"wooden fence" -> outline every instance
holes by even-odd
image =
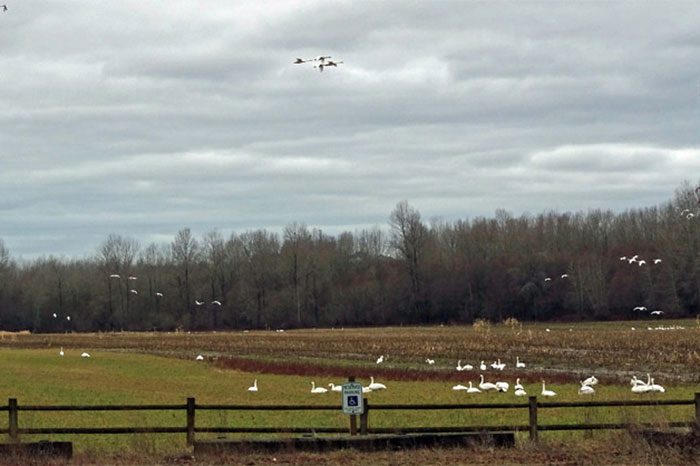
[[[321,427],[316,428],[282,427],[196,427],[196,411],[210,410],[225,411],[340,411],[340,405],[253,405],[197,404],[194,398],[187,398],[185,404],[121,405],[91,405],[87,406],[65,405],[44,406],[32,405],[19,405],[16,398],[9,398],[7,406],[0,406],[0,411],[8,411],[8,428],[0,430],[0,434],[8,434],[10,442],[20,442],[20,435],[55,434],[118,434],[173,433],[186,434],[187,444],[193,444],[196,433],[287,433],[291,434],[308,433],[364,435],[368,434],[407,433],[493,432],[512,431],[529,432],[529,438],[535,442],[540,431],[623,429],[630,428],[630,423],[543,424],[538,423],[538,414],[541,409],[563,408],[621,407],[695,405],[695,417],[693,421],[667,423],[667,427],[693,427],[700,430],[700,393],[695,393],[694,399],[688,400],[593,401],[571,402],[539,402],[535,396],[530,396],[527,403],[413,404],[383,404],[371,405],[364,399],[364,414],[357,416],[349,416],[349,428]],[[527,425],[495,425],[483,426],[370,428],[369,423],[370,412],[386,410],[473,410],[478,409],[528,409],[529,421]],[[87,411],[169,411],[183,411],[186,415],[186,425],[165,427],[53,427],[25,428],[19,426],[19,411],[34,412],[60,411],[64,412]],[[654,424],[641,424],[636,427],[654,427]],[[359,430],[357,423],[359,416]]]

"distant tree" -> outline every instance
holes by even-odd
[[[180,315],[189,315],[188,328],[193,329],[195,328],[196,311],[192,295],[192,273],[199,258],[200,252],[199,244],[192,234],[190,228],[184,228],[177,233],[171,244],[171,250],[172,260],[176,268],[176,276],[179,300],[180,302]]]

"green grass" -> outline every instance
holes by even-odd
[[[143,354],[88,349],[93,358],[81,359],[78,350],[68,350],[62,359],[53,349],[0,349],[0,404],[5,404],[8,398],[17,398],[20,405],[166,404],[184,404],[187,396],[195,397],[198,404],[340,404],[340,394],[313,395],[309,393],[311,380],[325,387],[329,382],[342,383],[342,378],[247,373],[222,369],[212,364]],[[73,412],[19,412],[19,427],[185,426],[184,411]],[[513,410],[484,409],[472,411],[370,411],[370,427],[444,426],[527,424],[527,409]],[[367,394],[371,405],[402,403],[413,404],[527,402],[512,395],[512,388],[508,394],[487,393],[474,395],[451,391],[452,381],[403,381],[382,379],[389,390]],[[349,418],[338,411],[276,412],[250,411],[197,411],[197,426],[322,427],[347,427]],[[693,406],[676,407],[540,409],[540,424],[593,422],[662,422],[692,419]],[[149,435],[42,436],[37,438],[68,439],[76,442],[76,452],[172,452],[186,449],[184,434],[153,434]],[[627,385],[602,385],[597,386],[596,400],[659,399],[691,399],[698,387],[691,384],[668,386],[665,395],[633,395]],[[575,401],[583,398],[576,394],[577,385],[552,383],[546,385],[557,392],[556,401]],[[525,386],[530,394],[538,395],[542,386],[532,383]],[[463,381],[478,382],[478,371],[463,375]],[[258,378],[259,392],[254,394],[245,389]],[[495,381],[498,375],[492,371],[485,373],[487,380]],[[0,423],[3,428],[7,427],[6,416]],[[197,438],[211,438],[216,436],[201,434]]]

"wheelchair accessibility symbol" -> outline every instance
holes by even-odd
[[[359,406],[359,397],[357,396],[348,396],[347,399],[347,405],[350,407],[355,407]]]

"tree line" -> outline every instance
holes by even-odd
[[[289,224],[281,234],[261,229],[224,236],[215,230],[196,238],[188,227],[178,231],[170,243],[141,245],[135,239],[116,234],[109,235],[91,257],[81,259],[48,257],[17,262],[0,238],[0,329],[48,332],[79,331],[272,328],[459,323],[469,323],[479,318],[497,321],[510,317],[525,320],[575,320],[647,318],[652,310],[662,310],[664,317],[696,316],[700,299],[699,214],[694,189],[683,182],[671,200],[659,206],[633,209],[618,213],[607,210],[566,213],[550,212],[516,217],[501,209],[491,218],[480,217],[449,222],[438,219],[425,221],[418,210],[405,201],[399,202],[389,216],[387,228],[375,227],[331,236],[300,223]]]

